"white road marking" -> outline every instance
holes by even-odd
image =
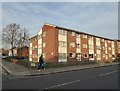
[[[115,71],[114,71],[102,74],[98,75],[101,76],[108,75],[119,71],[117,70]]]
[[[57,85],[46,88],[44,89],[49,89],[62,86],[74,83],[79,82],[80,82],[80,80],[76,80],[76,81],[69,82]]]

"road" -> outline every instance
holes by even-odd
[[[11,79],[3,80],[3,89],[118,89],[118,74],[119,70],[118,69],[118,65],[114,65],[112,66],[102,67],[98,68],[94,68],[82,70],[66,72],[62,73],[53,74],[37,76],[19,78],[15,79]]]

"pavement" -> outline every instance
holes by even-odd
[[[39,71],[37,69],[33,69],[25,67],[21,65],[12,63],[4,60],[2,60],[2,66],[6,71],[7,73],[12,75],[19,76],[36,76],[41,75],[52,74],[64,72],[73,71],[82,70],[92,68],[102,67],[107,66],[119,64],[117,62],[111,63],[106,63],[92,64],[83,65],[71,66],[67,67],[55,68],[51,68]]]

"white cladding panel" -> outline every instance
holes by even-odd
[[[59,59],[58,62],[67,62],[67,59]]]
[[[32,51],[29,51],[31,56],[32,52]]]
[[[101,58],[97,58],[97,60],[101,60]]]
[[[94,50],[89,50],[89,54],[94,54]]]
[[[89,45],[93,45],[93,39],[92,39],[90,40],[89,41]]]
[[[97,54],[100,54],[100,50],[97,50]]]
[[[105,41],[105,47],[107,47],[107,41]]]
[[[60,35],[59,33],[58,37],[58,41],[67,41],[67,37],[64,35]]]
[[[100,46],[100,38],[96,38],[96,45]]]
[[[30,43],[30,47],[32,47],[32,43]]]
[[[107,50],[105,52],[107,55]]]
[[[38,54],[42,54],[42,49],[38,49]]]
[[[114,42],[112,42],[112,46],[114,49]]]
[[[65,47],[58,47],[58,53],[67,53],[67,48]]]
[[[29,58],[29,61],[32,61],[32,58]]]
[[[38,42],[38,44],[42,44],[42,39],[39,39]]]
[[[80,38],[76,38],[76,43],[80,44]]]
[[[38,35],[42,34],[42,29],[40,29],[40,32],[39,30]]]
[[[80,49],[77,48],[76,51],[76,53],[81,53]]]
[[[59,47],[58,45],[58,53],[66,53],[67,55],[67,35],[64,35],[58,34],[58,41],[64,41],[66,43],[66,47]],[[67,62],[67,56],[66,54],[66,59],[58,59],[58,62]],[[67,34],[67,33],[66,32],[66,34]]]
[[[59,47],[58,45],[58,53],[67,53],[67,36],[65,35],[60,35],[59,33],[58,37],[58,41],[65,41],[66,43],[66,47]]]
[[[115,51],[113,49],[112,54],[115,54]]]

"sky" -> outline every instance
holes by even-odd
[[[25,27],[28,31],[31,37],[37,34],[37,33],[44,23],[48,23],[56,25],[67,28],[69,28],[84,32],[99,36],[100,36],[112,39],[118,39],[118,3],[116,2],[3,2],[2,5],[2,28],[5,28],[5,26],[11,23],[15,23],[20,24],[21,28],[23,28]]]

